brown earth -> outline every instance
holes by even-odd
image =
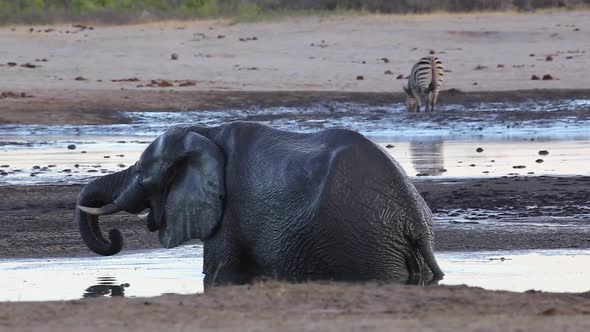
[[[491,250],[514,249],[581,248],[590,248],[590,207],[590,177],[514,177],[483,179],[416,181],[416,185],[435,214],[435,219],[445,219],[435,224],[437,250]],[[76,200],[82,186],[78,185],[48,186],[0,186],[0,228],[0,257],[36,257],[84,255],[91,254],[80,239],[74,217]],[[125,250],[161,247],[154,233],[150,233],[143,222],[133,215],[119,214],[100,219],[104,233],[114,227],[121,229],[125,237],[126,245]],[[482,214],[481,210],[487,211],[482,217],[498,221],[498,228],[463,227],[452,222],[453,214],[460,210],[467,216],[467,221],[475,225]],[[574,223],[579,227],[561,227],[546,229],[503,227],[502,223],[515,221],[541,223],[546,222],[568,224]],[[546,206],[553,207],[547,211]]]
[[[130,90],[39,90],[34,92],[35,98],[0,100],[0,123],[39,124],[107,124],[124,123],[128,121],[124,116],[125,112],[173,111],[177,112],[199,110],[243,109],[252,106],[298,106],[329,102],[352,102],[370,105],[384,105],[396,102],[404,102],[405,96],[401,93],[364,92],[310,91],[152,91]],[[448,90],[441,92],[438,104],[463,104],[489,102],[519,102],[535,100],[587,99],[590,95],[590,89],[540,89],[533,90],[463,92],[459,90]],[[512,120],[521,121],[531,116],[538,117],[538,112],[522,113],[516,114],[504,114],[503,117],[519,117]],[[550,116],[557,117],[564,115],[553,111]],[[582,114],[578,112],[572,116],[585,116],[587,112]],[[444,118],[445,114],[435,115]],[[462,115],[455,112],[454,117]],[[468,113],[473,116],[473,111]]]

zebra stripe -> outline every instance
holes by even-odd
[[[406,94],[406,106],[409,112],[419,111],[423,101],[426,101],[426,112],[430,111],[434,111],[434,107],[439,93],[442,87],[444,74],[444,68],[440,59],[434,56],[427,56],[420,59],[412,68],[408,81],[408,85],[403,87]]]

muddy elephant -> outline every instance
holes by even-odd
[[[123,237],[118,229],[109,230],[109,241],[102,235],[97,216],[123,211],[134,214],[150,209],[145,218],[149,231],[159,231],[159,240],[164,247],[171,248],[191,239],[201,239],[204,247],[204,271],[206,283],[244,283],[257,276],[293,280],[329,279],[342,280],[402,279],[426,273],[439,279],[443,274],[433,254],[434,240],[430,210],[401,167],[392,157],[362,135],[350,130],[334,129],[311,133],[287,132],[251,122],[234,122],[215,127],[176,126],[166,131],[147,147],[136,164],[125,170],[95,179],[85,186],[78,199],[77,220],[82,238],[91,250],[101,255],[114,255],[122,249]]]

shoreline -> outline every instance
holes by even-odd
[[[405,99],[404,93],[317,91],[168,91],[157,90],[153,91],[131,90],[82,90],[68,91],[40,90],[32,93],[32,97],[22,98],[5,98],[1,100],[0,124],[35,124],[50,125],[119,124],[130,123],[125,116],[125,112],[175,112],[242,109],[251,107],[302,106],[331,102],[354,103],[369,105],[385,105],[393,103],[403,103]],[[532,90],[465,92],[458,90],[443,90],[440,95],[438,105],[451,104],[471,104],[487,102],[521,102],[531,100],[548,101],[566,99],[590,99],[590,89],[534,89]],[[445,112],[435,112],[437,117],[444,116]]]

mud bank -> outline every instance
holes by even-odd
[[[131,90],[39,90],[32,91],[34,98],[16,99],[3,99],[0,114],[0,124],[14,123],[21,124],[109,124],[128,123],[132,120],[125,116],[125,112],[136,112],[165,111],[182,112],[200,110],[215,110],[244,109],[250,107],[301,106],[311,105],[319,103],[344,102],[363,104],[371,106],[386,105],[393,103],[403,103],[405,99],[404,93],[313,91],[168,91],[157,90],[153,91]],[[452,104],[471,104],[495,102],[499,103],[532,101],[539,100],[549,101],[567,99],[587,99],[590,95],[590,90],[560,89],[473,92],[463,92],[459,90],[448,90],[441,93],[439,100],[439,105]],[[452,118],[459,118],[464,115],[474,116],[469,108],[461,112],[452,114]],[[525,113],[520,113],[521,120],[527,120]],[[435,115],[446,119],[445,113]]]
[[[435,214],[436,250],[487,250],[573,248],[590,248],[590,198],[587,194],[590,190],[590,177],[506,177],[506,178],[427,181],[415,181],[416,185]],[[0,257],[32,257],[91,255],[81,240],[74,219],[75,204],[82,185],[58,186],[0,187],[0,230]],[[160,248],[156,234],[148,232],[145,225],[135,216],[124,214],[102,217],[101,222],[103,231],[116,227],[123,231],[128,249]]]

